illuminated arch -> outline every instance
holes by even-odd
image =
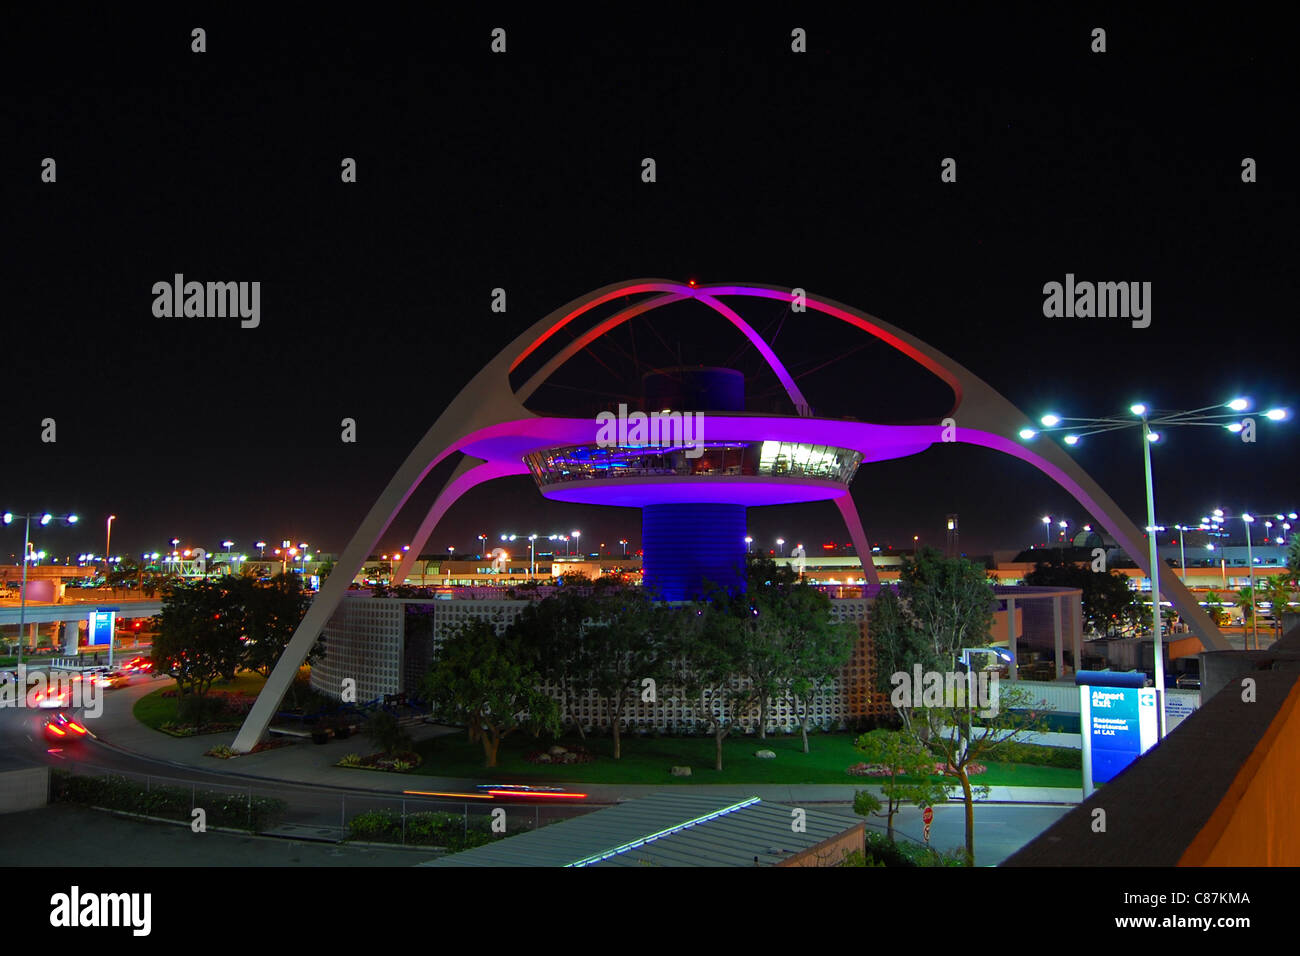
[[[690,297],[717,311],[749,339],[785,386],[799,415],[809,415],[808,405],[770,346],[719,297],[740,296],[794,301],[791,290],[755,284],[718,284],[696,288],[669,280],[645,279],[607,285],[573,301],[522,332],[466,385],[410,453],[362,521],[298,627],[235,739],[234,749],[247,753],[260,739],[304,658],[383,534],[431,470],[456,451],[466,454],[420,525],[416,541],[400,566],[403,570],[414,560],[445,511],[470,488],[494,478],[527,473],[519,459],[530,450],[579,438],[591,422],[540,417],[527,410],[523,403],[551,372],[588,343],[627,319]],[[1031,464],[1058,483],[1111,532],[1128,554],[1150,575],[1140,532],[1096,483],[1057,445],[1045,441],[1030,451],[1016,437],[1028,418],[982,380],[928,344],[874,317],[832,300],[806,295],[806,307],[838,319],[875,336],[945,381],[953,390],[954,439],[1009,454]],[[833,426],[845,435],[841,447],[887,448],[869,460],[914,453],[945,439],[943,422],[920,426],[882,426],[794,418],[806,427]],[[627,308],[561,350],[516,393],[510,386],[510,374],[553,335],[576,318],[609,301],[639,293],[660,293],[656,298]],[[1163,591],[1209,649],[1228,649],[1228,643],[1180,580],[1168,575],[1161,581]],[[868,582],[876,584],[870,549],[850,495],[834,499],[859,553]],[[766,418],[761,424],[780,427],[781,420]],[[731,419],[737,429],[747,422]]]

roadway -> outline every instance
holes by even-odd
[[[344,822],[360,812],[379,809],[414,812],[433,810],[485,814],[498,803],[403,796],[402,789],[447,792],[471,792],[479,781],[423,776],[401,776],[333,767],[344,752],[360,749],[355,741],[336,741],[323,746],[299,743],[235,759],[249,771],[240,772],[228,762],[202,756],[203,750],[227,740],[223,733],[202,738],[173,738],[140,725],[130,713],[135,701],[171,680],[136,676],[129,687],[105,691],[103,714],[84,723],[100,737],[54,747],[44,739],[43,724],[50,711],[0,707],[0,764],[18,761],[85,773],[118,773],[155,785],[188,786],[197,789],[284,799],[289,808],[275,834],[305,840],[336,842],[345,835]],[[995,865],[1069,811],[1070,803],[984,803],[975,806],[977,865]],[[580,805],[507,805],[508,818],[515,824],[537,825],[663,789],[655,786],[592,786],[585,786],[591,797]],[[728,791],[751,790],[764,799],[782,803],[850,807],[856,785],[720,788]],[[964,810],[959,802],[936,807],[930,844],[946,851],[964,845]],[[904,839],[922,840],[920,810],[906,807],[896,818],[896,829]],[[420,734],[450,732],[445,728],[419,728]],[[204,760],[220,765],[218,770],[194,766]],[[868,825],[883,831],[883,821],[871,820]]]

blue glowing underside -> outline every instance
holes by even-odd
[[[746,509],[742,504],[658,504],[642,508],[643,546],[643,584],[650,592],[665,600],[674,601],[700,599],[717,587],[738,590],[743,588],[745,555]]]

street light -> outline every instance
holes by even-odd
[[[1174,526],[1179,533],[1181,580],[1186,581],[1185,551],[1184,548],[1184,532],[1192,530],[1199,530],[1205,527],[1203,525],[1198,528],[1194,528],[1178,524]]]
[[[622,547],[623,551],[623,557],[626,557],[626,550],[628,542],[627,539],[620,539],[619,543]],[[752,542],[752,538],[746,538],[747,542]]]
[[[111,529],[112,523],[115,519],[117,515],[111,515],[107,517],[106,528],[106,540],[105,559],[106,563],[105,572],[105,577],[107,578],[109,569],[108,566],[108,558],[111,553]]]
[[[32,548],[30,540],[30,523],[33,518],[38,519],[40,526],[48,526],[54,518],[48,513],[20,515],[7,511],[2,516],[3,524],[9,525],[17,518],[24,519],[25,535],[23,550],[22,573],[20,597],[20,615],[16,659],[17,665],[21,666],[25,624],[26,587],[28,576],[28,551]],[[68,514],[62,518],[68,525],[76,524],[79,518],[74,514]]]
[[[747,535],[744,539],[746,546],[746,554],[750,553],[753,541],[753,537]]]
[[[1189,425],[1221,427],[1237,433],[1244,428],[1240,413],[1251,407],[1250,399],[1238,397],[1227,402],[1185,411],[1156,410],[1144,403],[1135,403],[1128,408],[1133,417],[1069,418],[1051,414],[1042,417],[1043,433],[1066,431],[1065,443],[1074,447],[1084,438],[1096,434],[1141,426],[1148,528],[1156,527],[1150,446],[1161,439],[1161,434],[1151,426],[1175,427]],[[1151,574],[1155,681],[1158,701],[1158,740],[1166,734],[1163,646],[1161,628],[1158,549],[1154,531],[1148,533]],[[1264,414],[1271,421],[1281,421],[1290,417],[1287,409],[1272,409]],[[1039,431],[1026,427],[1019,432],[1022,439],[1033,440]]]
[[[581,533],[578,529],[571,532],[574,543],[575,552],[580,558],[582,554],[580,547],[580,541]]]
[[[1255,651],[1259,649],[1257,626],[1257,606],[1254,575],[1253,570],[1253,556],[1251,542],[1250,526],[1255,520],[1253,516],[1248,513],[1243,513],[1241,517],[1245,525],[1247,542],[1249,578],[1249,592],[1251,605],[1250,610],[1252,626],[1252,634]]]
[[[1052,519],[1050,515],[1045,515],[1041,520],[1044,526],[1045,544],[1045,548],[1050,547],[1050,528]]]
[[[786,541],[782,538],[778,538],[776,541],[778,548],[778,556],[783,556],[783,547]]]

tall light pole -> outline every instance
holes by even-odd
[[[24,545],[22,553],[22,572],[20,598],[20,615],[16,659],[17,665],[21,666],[25,624],[26,584],[27,584],[28,552],[31,548],[30,537],[30,521],[35,517],[41,526],[48,526],[55,517],[48,513],[17,515],[11,512],[4,512],[2,521],[6,525],[11,524],[15,518],[22,518],[25,524]],[[78,516],[74,514],[68,514],[62,518],[69,525],[77,524]]]
[[[1185,553],[1184,544],[1184,532],[1192,529],[1177,523],[1175,527],[1179,534],[1180,561],[1179,563],[1181,571],[1180,577],[1185,583],[1186,579]]]
[[[1089,435],[1141,426],[1148,529],[1156,528],[1150,446],[1162,436],[1150,426],[1169,427],[1195,425],[1225,428],[1234,433],[1241,432],[1245,426],[1240,415],[1251,407],[1251,401],[1246,398],[1237,398],[1228,402],[1185,411],[1155,410],[1143,402],[1129,406],[1132,417],[1080,418],[1046,414],[1040,419],[1043,433],[1064,431],[1063,442],[1072,447]],[[1154,530],[1148,530],[1151,575],[1155,681],[1158,701],[1158,738],[1163,739],[1166,730],[1163,646],[1161,630],[1158,550]],[[1270,421],[1279,423],[1291,416],[1287,409],[1273,408],[1263,414]],[[1036,438],[1040,430],[1026,427],[1019,431],[1020,438],[1027,441]]]
[[[1050,548],[1051,526],[1052,519],[1050,515],[1045,515],[1041,520],[1044,526],[1045,544],[1045,548]]]
[[[111,515],[107,517],[106,528],[105,568],[105,578],[107,579],[109,572],[109,563],[111,551],[111,529],[112,523],[115,519],[117,515]]]
[[[750,553],[752,549],[753,537],[748,535],[744,539],[746,546],[746,554]]]
[[[1255,651],[1259,649],[1257,626],[1255,579],[1253,571],[1253,555],[1251,541],[1251,525],[1255,520],[1253,516],[1248,513],[1243,513],[1241,517],[1245,525],[1248,555],[1250,612],[1252,625],[1252,636]]]
[[[487,534],[481,534],[476,537],[480,542],[480,546],[481,550],[479,556],[479,560],[482,560],[486,552],[486,546]]]
[[[530,580],[535,579],[536,575],[535,552],[535,543],[538,536],[536,533],[528,535],[530,550]]]
[[[583,557],[580,547],[580,540],[581,534],[580,530],[575,530],[571,532],[571,536],[574,542],[574,546],[575,552],[579,557]]]
[[[627,552],[626,550],[628,542],[627,539],[620,539],[619,543],[622,547],[622,555],[625,559]],[[752,541],[752,538],[746,540],[748,541]]]
[[[786,541],[782,538],[777,538],[776,541],[778,548],[778,556],[783,556],[783,548]]]

